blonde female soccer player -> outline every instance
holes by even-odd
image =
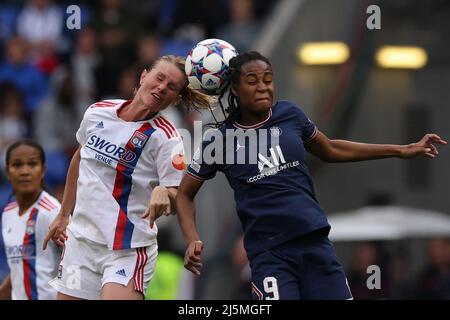
[[[153,274],[157,255],[157,228],[153,221],[163,214],[170,214],[175,208],[174,201],[184,170],[182,140],[174,125],[161,115],[160,111],[172,104],[206,107],[209,102],[204,96],[190,89],[184,70],[184,58],[172,56],[163,56],[148,70],[144,70],[140,77],[140,85],[132,101],[112,100],[97,102],[87,109],[76,136],[80,146],[74,155],[69,168],[61,211],[51,226],[45,245],[50,238],[60,245],[65,245],[59,276],[50,283],[59,291],[58,299],[143,299],[148,284]],[[73,216],[69,225],[69,217],[73,211]]]

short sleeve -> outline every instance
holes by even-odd
[[[182,140],[180,136],[179,136],[168,139],[163,136],[156,147],[157,149],[155,153],[155,161],[158,175],[159,185],[167,187],[176,187],[180,184],[185,168],[185,154]]]
[[[88,123],[87,119],[89,115],[90,111],[89,107],[86,111],[80,124],[80,126],[77,132],[76,133],[76,138],[78,142],[80,145],[84,145],[87,141],[87,123]]]
[[[317,128],[314,122],[310,119],[308,117],[301,108],[297,107],[298,111],[297,114],[298,118],[301,128],[301,137],[304,143],[311,141],[316,136],[317,132]]]
[[[49,227],[54,220],[57,216],[59,212],[60,208],[59,206],[49,211],[48,211],[44,213],[42,221],[43,233],[47,234]]]
[[[219,168],[217,161],[219,156],[222,156],[218,154],[218,149],[214,147],[214,143],[218,137],[216,136],[209,137],[206,133],[204,139],[202,143],[195,152],[191,162],[187,169],[187,174],[188,174],[195,179],[203,181],[204,180],[208,180],[214,178]],[[215,133],[219,133],[219,131],[215,131]]]

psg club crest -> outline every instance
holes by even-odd
[[[149,137],[139,131],[135,131],[131,139],[131,141],[132,145],[136,148],[142,149],[146,142],[148,138]]]
[[[273,137],[277,137],[281,136],[282,132],[281,128],[280,128],[276,126],[269,128],[270,131],[270,135]]]
[[[29,236],[30,235],[34,234],[35,230],[35,221],[33,220],[28,220],[30,221],[27,221],[26,228],[26,232]]]

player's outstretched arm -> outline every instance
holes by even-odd
[[[362,143],[345,140],[331,140],[318,130],[316,137],[304,145],[308,151],[326,162],[345,162],[358,161],[396,157],[407,159],[422,155],[432,158],[434,158],[439,154],[435,144],[445,145],[448,143],[437,135],[432,133],[424,135],[422,139],[417,142],[406,145],[382,144],[374,144]]]
[[[194,199],[203,182],[195,179],[186,174],[183,178],[178,191],[176,199],[176,203],[178,220],[186,242],[187,243],[187,247],[184,259],[184,265],[186,269],[197,275],[200,275],[200,269],[202,265],[201,260],[201,252],[203,249],[203,244],[199,237],[195,222],[195,208]]]
[[[0,300],[11,300],[12,284],[10,275],[7,275],[1,284],[0,287]]]
[[[52,240],[59,246],[63,246],[66,239],[67,239],[66,228],[69,222],[71,214],[75,206],[77,187],[77,183],[79,171],[79,167],[81,159],[80,152],[81,147],[79,147],[72,158],[69,166],[63,198],[60,211],[49,227],[49,231],[43,242],[43,249],[45,250],[49,241]]]

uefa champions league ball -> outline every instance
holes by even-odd
[[[192,89],[197,90],[209,95],[218,95],[224,87],[229,77],[229,60],[237,55],[236,49],[229,43],[220,39],[207,39],[200,42],[191,49],[186,59],[185,67],[185,71]]]

